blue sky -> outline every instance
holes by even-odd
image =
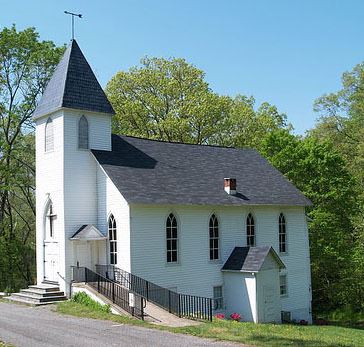
[[[103,87],[118,70],[125,70],[138,63],[142,56],[183,57],[206,72],[206,79],[214,91],[232,96],[238,94],[253,95],[259,103],[267,101],[278,106],[279,110],[286,114],[298,133],[303,133],[314,125],[317,117],[312,110],[313,101],[322,94],[339,90],[341,74],[364,60],[364,0],[318,0],[314,1],[282,0],[219,0],[148,0],[65,0],[61,1],[49,0],[0,0],[0,27],[9,26],[14,22],[19,30],[34,25],[43,39],[49,39],[61,44],[69,41],[71,33],[70,18],[62,12],[68,10],[82,13],[84,18],[76,21],[76,38]]]

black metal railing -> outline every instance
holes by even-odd
[[[73,282],[84,282],[118,306],[136,317],[144,320],[144,313],[145,301],[144,297],[117,282],[117,281],[110,279],[85,267],[72,267],[72,276]]]
[[[171,313],[181,317],[204,320],[212,320],[213,308],[213,299],[209,298],[196,296],[192,295],[182,294],[176,292],[160,286],[112,265],[96,265],[96,272],[104,277],[117,282],[126,288],[138,294],[147,300]]]

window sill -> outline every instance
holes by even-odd
[[[287,294],[283,294],[285,295],[280,295],[280,298],[288,298],[289,295]]]
[[[287,256],[290,254],[287,252],[279,252],[279,256]]]

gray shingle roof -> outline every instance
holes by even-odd
[[[311,205],[310,201],[279,172],[268,163],[257,151],[250,149],[241,149],[173,143],[122,136],[112,135],[112,151],[92,150],[94,156],[123,196],[130,203],[200,205],[281,205],[300,206]],[[237,178],[237,196],[230,195],[225,192],[223,186],[225,177]]]
[[[97,80],[92,70],[75,40],[74,39],[65,52],[54,72],[33,115],[34,120],[61,107],[113,114],[115,113],[104,92]]]
[[[234,271],[251,272],[259,272],[266,258],[271,251],[280,268],[285,268],[284,264],[271,246],[257,246],[255,247],[235,247],[231,254],[225,263],[222,270]]]

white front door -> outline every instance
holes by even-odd
[[[59,247],[58,242],[49,242],[45,241],[44,244],[44,280],[48,281],[57,282],[59,280],[57,272],[59,271]]]

